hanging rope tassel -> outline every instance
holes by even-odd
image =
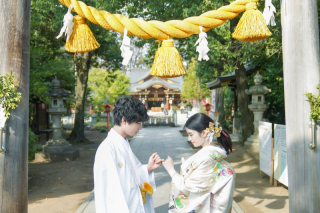
[[[122,64],[125,66],[127,66],[131,58],[133,53],[130,49],[130,39],[127,35],[128,30],[126,29],[128,28],[125,28],[124,33],[122,45],[120,48],[121,51],[121,55],[123,59]]]
[[[254,41],[261,40],[267,38],[272,35],[268,28],[266,24],[266,22],[262,14],[257,8],[255,1],[254,3],[250,3],[246,4],[246,11],[242,16],[232,35],[233,38],[243,41]]]
[[[276,9],[272,3],[272,0],[266,0],[265,2],[265,6],[263,14],[263,16],[266,21],[266,23],[267,25],[276,26],[275,18],[274,13],[276,13]]]
[[[155,57],[150,74],[154,76],[156,76],[164,78],[171,78],[181,76],[185,74],[184,66],[183,65],[182,60],[178,51],[174,46],[174,40],[170,39],[169,40],[165,40],[163,41],[161,46],[157,51]]]
[[[100,47],[100,45],[96,40],[88,25],[86,24],[84,19],[80,16],[76,15],[78,16],[74,16],[74,21],[73,32],[69,39],[66,43],[65,47],[66,51],[74,53],[79,53],[90,52]]]
[[[199,38],[196,42],[194,46],[196,46],[198,43],[199,45],[198,47],[197,45],[196,51],[200,53],[199,54],[198,60],[200,61],[204,60],[208,61],[209,59],[208,55],[206,54],[208,53],[210,49],[208,47],[207,35],[204,31],[203,33],[203,27],[201,26],[199,26],[200,30]]]

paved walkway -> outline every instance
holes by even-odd
[[[195,153],[186,140],[187,138],[182,136],[179,131],[182,127],[186,120],[185,114],[178,116],[178,127],[150,127],[144,128],[131,140],[130,144],[133,151],[142,164],[146,164],[151,154],[157,152],[161,158],[165,159],[169,155],[174,161],[176,170],[180,172],[181,158],[182,156],[186,159]],[[155,209],[156,213],[168,213],[168,195],[171,179],[163,166],[162,166],[155,171],[155,177],[157,189],[153,196]],[[93,191],[75,213],[95,213],[94,202],[94,195]],[[242,211],[234,201],[233,206],[233,213],[241,213]]]

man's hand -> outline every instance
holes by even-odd
[[[157,153],[155,153],[151,155],[149,159],[149,162],[147,167],[149,172],[150,172],[160,167],[161,166],[163,161]]]

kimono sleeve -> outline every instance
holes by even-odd
[[[155,182],[154,171],[150,172],[148,171],[147,166],[146,164],[141,164],[141,163],[137,158],[134,154],[134,156],[138,171],[138,173],[142,182],[148,182],[153,188],[154,193],[156,190],[156,186]]]
[[[223,213],[230,212],[228,211],[232,208],[233,196],[235,184],[234,177],[233,175],[231,178],[226,180],[227,182],[221,184],[225,184],[221,187],[221,189],[216,192],[213,192],[213,202],[211,206],[212,206],[212,212],[219,213]]]
[[[201,193],[201,192],[209,189],[212,185],[211,181],[212,177],[212,173],[213,169],[211,160],[208,158],[200,163],[197,167],[197,165],[193,165],[193,166],[188,173],[184,176],[177,173],[173,176],[172,183],[183,192],[187,191],[193,193]]]
[[[94,185],[95,203],[96,213],[115,213],[113,212],[129,213],[129,211],[121,185],[119,177],[114,160],[110,152],[111,151],[97,154],[94,166]]]
[[[147,166],[146,164],[143,165],[136,157],[135,155],[134,155],[137,168],[138,172],[141,182],[147,182],[152,186],[154,193],[156,190],[156,186],[155,182],[154,173],[153,171],[151,172],[148,171]],[[146,196],[146,202],[144,205],[145,212],[152,213],[154,213],[155,212],[154,207],[152,195],[151,195],[147,193]]]

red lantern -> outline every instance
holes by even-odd
[[[42,111],[43,110],[47,109],[47,105],[45,103],[41,103],[40,105],[39,103],[39,107]]]
[[[103,106],[105,110],[105,113],[107,113],[107,130],[109,130],[109,114],[111,110],[112,107],[113,109],[113,106],[109,104],[105,104],[107,105]]]
[[[204,105],[206,109],[207,113],[207,116],[209,116],[209,112],[210,110],[212,105],[208,103]]]

